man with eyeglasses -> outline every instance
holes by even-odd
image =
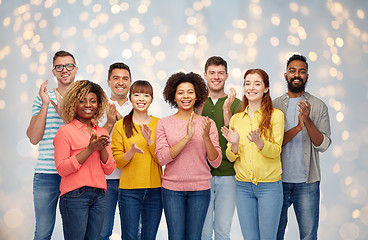
[[[39,153],[35,169],[33,188],[34,205],[36,225],[35,230],[34,239],[50,239],[55,225],[56,209],[60,193],[59,188],[61,178],[58,173],[55,166],[53,140],[59,127],[63,125],[63,121],[60,116],[60,110],[58,106],[60,101],[70,84],[74,82],[75,76],[78,71],[74,57],[71,53],[64,51],[57,51],[53,58],[53,67],[52,71],[58,82],[58,88],[51,90],[47,89],[48,80],[42,83],[39,90],[39,94],[36,98],[33,103],[31,120],[27,130],[27,135],[33,145],[39,144]]]

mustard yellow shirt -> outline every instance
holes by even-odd
[[[255,184],[259,182],[275,182],[281,180],[282,167],[281,164],[281,159],[280,155],[282,150],[282,145],[284,133],[284,115],[282,111],[278,109],[273,109],[271,119],[273,142],[261,136],[264,141],[264,146],[262,150],[257,147],[255,143],[249,141],[247,137],[250,131],[259,128],[259,123],[262,116],[260,109],[255,112],[252,119],[248,116],[248,107],[245,111],[238,113],[232,116],[229,126],[234,127],[240,136],[239,143],[238,153],[234,154],[231,150],[232,143],[228,143],[227,146],[226,155],[231,162],[235,162],[234,167],[236,174],[235,176],[238,181],[251,182]]]
[[[152,129],[151,137],[154,143],[149,146],[144,138],[138,125],[134,124],[134,125],[138,132],[133,131],[133,135],[129,138],[127,138],[123,125],[123,119],[120,120],[115,124],[112,135],[112,146],[113,156],[119,169],[122,169],[122,173],[120,179],[119,188],[126,189],[153,188],[161,187],[162,168],[159,163],[155,155],[156,139],[156,126],[159,119],[155,117],[151,116],[151,121],[147,124],[150,129]],[[130,161],[124,160],[124,154],[130,149],[133,142],[141,149],[145,152],[143,154],[137,152]]]

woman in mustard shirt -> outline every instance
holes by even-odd
[[[282,172],[280,154],[282,149],[282,144],[284,133],[284,116],[281,110],[272,107],[272,102],[269,91],[269,78],[266,72],[261,69],[249,69],[244,76],[244,94],[241,111],[233,116],[230,121],[230,130],[224,126],[222,129],[222,134],[228,141],[228,146],[226,152],[229,161],[234,162],[234,167],[237,181],[236,188],[236,201],[239,221],[244,239],[276,239],[276,235],[280,216],[283,198],[281,175]]]
[[[161,189],[161,181],[162,169],[155,155],[156,126],[159,119],[155,117],[148,115],[148,109],[153,99],[153,89],[148,81],[138,80],[131,85],[129,98],[133,108],[129,114],[115,124],[112,135],[112,145],[113,155],[119,169],[122,169],[119,186],[119,197],[118,201],[119,205],[124,240],[138,240],[140,217],[142,222],[141,235],[141,240],[155,239],[162,214]]]

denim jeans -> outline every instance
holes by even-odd
[[[35,173],[33,183],[33,196],[34,200],[35,220],[36,223],[35,228],[34,240],[40,240],[51,239],[51,238],[55,223],[57,203],[58,203],[60,192],[59,190],[61,177],[57,174]]]
[[[205,219],[210,199],[210,189],[201,191],[175,191],[163,188],[162,189],[162,197],[164,210],[168,229],[168,240],[200,240],[203,226]]]
[[[115,217],[116,207],[118,202],[119,196],[119,185],[120,179],[107,179],[106,182],[107,182],[106,199],[106,209],[104,215],[104,220],[101,231],[100,236],[100,240],[109,240],[113,230]],[[119,211],[120,219],[122,219],[121,215],[122,213],[120,208],[119,206]],[[122,225],[123,225],[121,220],[121,234],[123,234]],[[123,239],[123,235],[121,235],[121,239]]]
[[[106,202],[105,201],[105,191],[102,189],[85,186],[66,193],[61,196],[59,205],[63,224],[64,240],[98,240],[102,226]]]
[[[272,182],[260,182],[256,185],[251,182],[245,182],[237,181],[236,188],[236,200],[239,222],[244,239],[251,240],[272,240],[276,239],[277,230],[282,206],[283,196],[282,181]]]
[[[124,240],[136,240],[139,238],[140,218],[141,220],[141,240],[152,240],[156,239],[157,232],[160,222],[162,214],[161,188],[146,188],[142,189],[119,189],[119,207],[122,213],[121,215],[122,217],[121,221],[125,223],[122,228],[123,232]]]
[[[317,239],[317,235],[319,219],[320,185],[320,181],[313,183],[283,183],[284,199],[283,204],[277,237],[278,240],[284,239],[284,234],[288,219],[287,220],[288,209],[292,204],[293,206],[298,224],[299,228],[300,238],[302,240],[313,240]]]
[[[211,240],[214,232],[215,240],[229,240],[230,238],[231,226],[235,209],[236,201],[236,181],[234,176],[213,176],[210,181],[211,181],[211,198],[205,222],[203,227],[202,234],[202,240]]]

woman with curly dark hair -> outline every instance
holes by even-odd
[[[55,162],[56,168],[61,177],[60,192],[61,192],[59,205],[63,223],[64,239],[99,239],[99,236],[103,221],[103,215],[105,208],[105,199],[106,183],[105,174],[110,175],[115,168],[116,164],[112,155],[110,144],[110,138],[108,133],[104,128],[98,127],[95,123],[103,114],[108,102],[106,95],[101,87],[97,84],[87,80],[82,80],[73,83],[68,89],[64,97],[62,104],[62,113],[63,119],[67,124],[59,128],[54,139],[55,157]]]
[[[194,113],[194,108],[205,102],[207,98],[208,93],[206,85],[200,75],[191,72],[187,74],[181,72],[172,75],[168,80],[163,92],[165,100],[172,106],[178,109],[177,113],[171,116],[159,120],[156,129],[156,155],[160,164],[166,168],[162,180],[162,195],[163,205],[167,223],[169,239],[201,239],[201,234],[210,199],[210,180],[211,176],[209,164],[216,168],[221,164],[222,154],[219,144],[217,128],[213,120]]]

